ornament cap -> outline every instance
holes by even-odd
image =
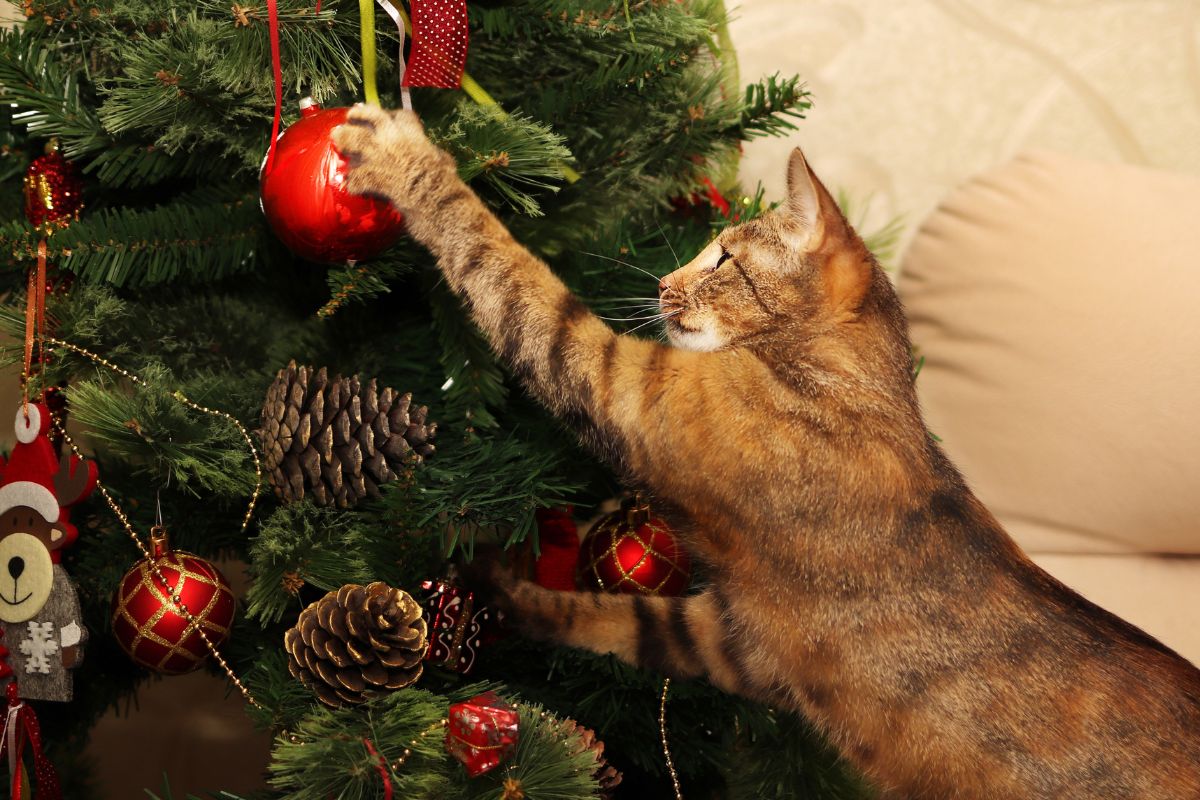
[[[307,117],[312,116],[322,110],[321,106],[315,99],[310,96],[306,96],[299,101],[299,106],[301,117]]]
[[[170,547],[169,536],[165,526],[160,525],[156,525],[151,528],[149,536],[150,540],[152,554],[155,559],[160,558],[166,555],[170,552]]]
[[[649,505],[641,492],[634,492],[633,496],[627,499],[623,504],[627,523],[634,531],[649,522],[650,516],[650,510]]]

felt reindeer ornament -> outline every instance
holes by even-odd
[[[19,698],[69,702],[74,691],[69,670],[81,663],[86,636],[75,586],[60,563],[61,551],[74,542],[79,533],[69,520],[70,507],[86,498],[97,484],[96,466],[68,453],[57,459],[49,435],[51,419],[48,407],[42,403],[21,403],[15,417],[16,444],[7,462],[0,458],[0,620],[4,628],[4,644]]]

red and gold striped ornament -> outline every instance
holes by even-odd
[[[579,555],[579,576],[581,587],[609,592],[670,596],[681,595],[691,583],[691,566],[689,557],[667,525],[651,514],[648,505],[637,496],[623,502],[621,508],[596,522],[583,540]]]
[[[171,550],[165,530],[157,527],[151,533],[152,559],[143,559],[125,574],[114,597],[112,627],[119,644],[136,663],[163,674],[183,674],[199,668],[210,653],[198,629],[198,625],[214,647],[219,647],[229,635],[236,605],[232,590],[223,575],[207,560],[186,552]],[[180,603],[195,621],[190,623],[179,608]]]

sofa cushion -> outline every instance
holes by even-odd
[[[1027,551],[1046,553],[1200,553],[1200,179],[1125,165],[1099,163],[1037,152],[982,175],[952,194],[924,223],[908,251],[899,282],[919,354],[926,359],[917,386],[931,428],[981,498]]]

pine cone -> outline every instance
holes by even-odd
[[[286,503],[301,500],[307,491],[317,505],[352,506],[365,496],[379,496],[378,486],[394,479],[434,452],[433,440],[437,425],[426,421],[427,407],[411,408],[411,394],[397,395],[390,387],[377,392],[375,379],[363,386],[358,377],[329,379],[325,368],[297,367],[294,361],[279,373],[265,396],[260,434],[265,463],[277,496]]]
[[[598,797],[605,798],[611,798],[613,790],[622,782],[623,776],[621,772],[607,762],[603,755],[604,743],[597,739],[594,731],[578,724],[575,720],[567,718],[562,721],[563,731],[568,737],[572,736],[576,737],[575,744],[571,754],[578,754],[586,750],[594,752],[597,766],[591,776],[599,783]]]
[[[330,707],[360,704],[373,695],[405,687],[415,682],[421,674],[427,642],[427,628],[420,605],[404,591],[392,588],[381,582],[374,582],[365,587],[349,583],[306,607],[301,613],[295,626],[285,632],[284,644],[289,656],[289,670],[296,679],[313,690],[321,702]]]

